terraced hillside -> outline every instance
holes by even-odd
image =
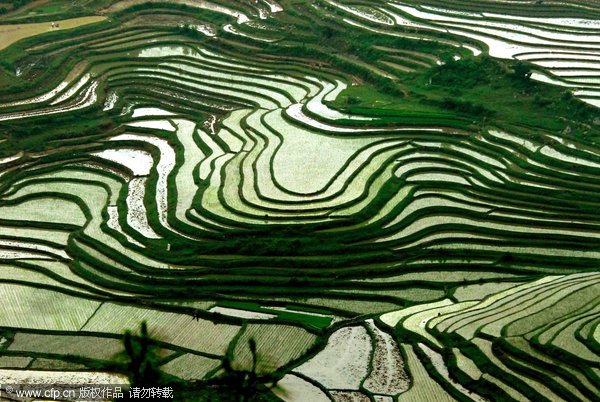
[[[226,354],[238,371],[253,366],[249,340],[257,340],[258,371],[282,376],[271,397],[289,401],[346,401],[517,400],[521,401],[597,400],[600,393],[599,315],[600,255],[600,92],[599,83],[600,3],[590,2],[413,1],[395,2],[313,0],[206,1],[94,0],[77,5],[40,1],[9,9],[0,19],[0,32],[25,32],[0,52],[0,382],[51,370],[56,375],[97,372],[118,383],[128,371],[121,355],[123,333],[147,321],[166,384],[219,378]],[[94,16],[79,27],[59,26],[64,20]],[[30,29],[54,22],[44,34]]]

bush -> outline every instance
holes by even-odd
[[[348,106],[352,106],[360,104],[362,102],[360,98],[355,96],[348,96],[346,99],[346,103]]]
[[[445,64],[432,68],[430,72],[429,77],[431,84],[447,87],[457,87],[463,89],[467,89],[472,88],[478,85],[485,84],[490,82],[490,78],[497,69],[496,64],[485,58],[480,61],[472,59],[454,61],[453,59],[447,60]]]
[[[513,66],[514,73],[513,71],[513,77],[520,81],[525,81],[525,82],[529,81],[530,78],[532,74],[531,68],[526,64],[520,61]]]
[[[465,101],[449,98],[444,98],[442,102],[441,101],[441,106],[446,109],[456,111],[462,113],[478,116],[490,116],[495,113],[482,105],[473,103],[469,101]]]

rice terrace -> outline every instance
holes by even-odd
[[[369,402],[491,401],[600,401],[600,0],[581,0],[0,0],[0,401],[53,400],[17,394],[15,390],[92,385],[123,386],[123,396],[60,396],[57,400],[139,400],[140,390],[153,388],[150,400],[201,401]]]

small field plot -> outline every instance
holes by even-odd
[[[106,16],[94,16],[90,17],[84,17],[62,20],[54,22],[49,22],[26,24],[20,24],[0,25],[0,50],[1,50],[22,39],[41,34],[54,31],[75,28],[84,25],[99,22],[105,20]]]
[[[259,358],[259,362],[257,370],[261,372],[269,372],[282,366],[300,357],[313,345],[316,340],[316,336],[299,327],[281,325],[259,324],[248,324],[243,333],[238,339],[233,354],[234,358],[233,363],[234,367],[239,367],[247,370],[251,368],[252,364],[252,357],[249,347],[249,339],[255,339],[257,347],[257,354]]]
[[[294,370],[314,380],[327,389],[349,389],[354,390],[359,389],[360,385],[368,373],[371,351],[372,353],[371,338],[365,328],[361,326],[346,327],[334,332],[328,340],[326,347],[314,357],[302,365]]]
[[[190,315],[159,311],[110,303],[104,303],[85,326],[82,330],[122,334],[127,330],[136,329],[141,321],[146,321],[152,338],[164,342],[194,350],[218,356],[224,354],[231,340],[239,330],[238,326],[226,324],[217,324],[207,320],[195,320]]]
[[[186,354],[176,358],[161,366],[160,369],[166,373],[180,378],[186,380],[197,380],[202,379],[208,374],[222,365],[220,360],[192,354]]]
[[[71,296],[54,291],[12,284],[0,283],[0,293],[2,297],[0,304],[0,326],[9,327],[48,330],[79,331],[94,312],[100,306],[100,302]]]
[[[92,359],[103,360],[113,360],[117,354],[123,350],[123,343],[121,339],[76,335],[62,335],[27,333],[20,332],[15,335],[14,340],[11,344],[9,350],[12,352],[30,352],[44,354],[51,354],[80,356]]]

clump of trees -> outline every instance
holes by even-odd
[[[251,355],[251,366],[242,368],[238,367],[233,363],[234,359],[229,352],[222,360],[221,370],[212,379],[186,382],[162,374],[158,368],[159,362],[157,348],[149,334],[147,322],[143,321],[140,326],[139,334],[134,334],[131,330],[126,331],[123,338],[124,352],[126,359],[125,370],[128,376],[131,387],[144,387],[171,386],[177,399],[181,401],[207,402],[211,401],[236,402],[248,402],[253,401],[266,402],[278,400],[271,392],[283,375],[275,372],[260,370],[260,357],[257,351],[257,342],[253,339],[248,340],[248,345]],[[126,395],[123,400],[129,400]]]
[[[465,101],[448,97],[442,100],[441,105],[444,109],[457,111],[458,112],[472,115],[477,116],[482,116],[486,117],[494,114],[494,112],[480,104],[477,104],[469,101]]]
[[[451,58],[446,58],[443,64],[433,67],[428,74],[428,81],[433,85],[463,89],[470,89],[476,86],[489,83],[491,77],[495,76],[499,71],[498,65],[485,56],[480,59],[455,60]]]

